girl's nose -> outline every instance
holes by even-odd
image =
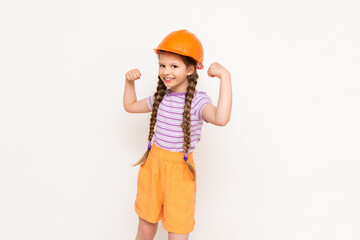
[[[172,71],[170,69],[166,67],[164,71],[165,76],[166,75]]]

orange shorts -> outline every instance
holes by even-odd
[[[161,148],[153,143],[146,162],[140,165],[137,182],[137,193],[134,206],[137,214],[142,218],[151,223],[156,223],[161,220],[163,227],[169,232],[180,234],[185,234],[189,233],[193,230],[195,223],[194,219],[196,198],[196,183],[191,172],[183,158],[185,153],[171,151]],[[188,161],[196,170],[193,158],[193,152],[188,153]]]

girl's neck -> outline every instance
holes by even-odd
[[[182,95],[188,93],[186,91],[184,92],[173,92],[169,87],[169,93],[170,91],[172,95]]]

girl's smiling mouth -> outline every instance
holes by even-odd
[[[166,83],[170,83],[174,78],[166,78],[168,77],[164,78],[164,80]]]

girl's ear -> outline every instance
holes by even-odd
[[[188,75],[192,75],[194,73],[194,69],[195,70],[193,65],[192,65],[188,67],[188,69],[187,73],[191,73]]]

